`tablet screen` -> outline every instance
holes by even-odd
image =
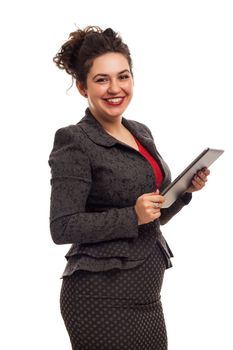
[[[195,158],[193,162],[189,164],[189,165],[173,182],[164,189],[161,193],[165,198],[165,203],[163,204],[163,208],[170,207],[173,202],[183,193],[184,193],[189,186],[193,177],[196,173],[198,171],[205,167],[208,167],[225,151],[217,149],[206,148],[204,151],[199,154],[197,158]]]

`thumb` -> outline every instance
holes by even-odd
[[[154,195],[158,195],[159,194],[159,190],[158,189],[155,191],[150,193],[146,193],[143,195],[149,196]]]

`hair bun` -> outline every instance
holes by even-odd
[[[109,27],[103,31],[99,26],[88,26],[83,29],[78,29],[70,34],[68,40],[63,44],[53,60],[59,69],[64,69],[74,79],[86,85],[87,77],[93,63],[94,59],[104,54],[111,52],[122,53],[127,59],[131,70],[132,68],[132,62],[129,50],[127,46],[122,40],[119,34]]]
[[[116,34],[111,28],[108,28],[103,31],[103,35],[107,36],[108,37],[113,38],[117,35]]]

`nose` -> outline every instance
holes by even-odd
[[[108,93],[112,94],[116,94],[119,93],[119,92],[121,89],[120,85],[118,80],[114,79],[112,79],[109,84],[108,89]]]

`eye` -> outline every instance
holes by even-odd
[[[104,78],[99,78],[95,81],[98,83],[103,83],[108,82],[108,78],[106,77],[102,77]]]
[[[121,80],[128,80],[126,79],[130,78],[129,74],[122,74],[124,75],[120,75],[119,78]]]

